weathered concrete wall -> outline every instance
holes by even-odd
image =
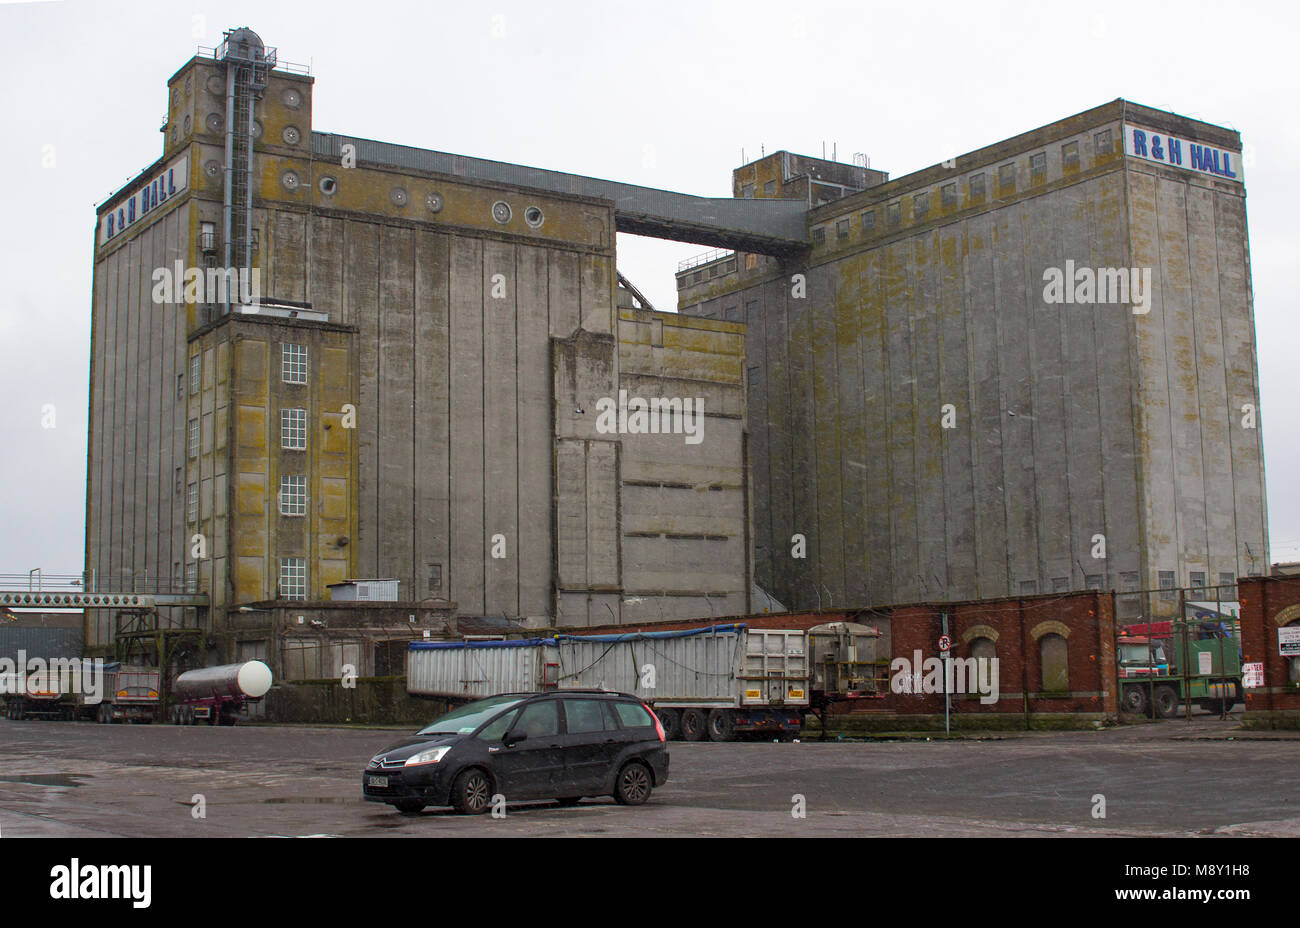
[[[184,523],[185,441],[189,379],[186,367],[187,306],[152,302],[154,268],[192,263],[192,212],[188,197],[179,197],[141,219],[104,246],[97,235],[93,289],[87,483],[86,570],[94,572],[100,589],[129,588],[134,580],[182,579],[188,546]],[[102,610],[87,611],[87,647],[107,645],[111,638],[111,614]]]
[[[811,213],[812,228],[826,233],[806,265],[688,310],[714,315],[729,302],[745,305],[748,363],[757,368],[751,390],[758,582],[787,604],[867,603],[994,596],[1084,586],[1086,573],[1118,587],[1120,572],[1139,568],[1126,319],[1113,307],[1044,306],[1042,271],[1071,257],[1098,265],[1127,265],[1120,158],[1112,150],[1092,152],[1095,126],[1069,124],[1045,135],[966,156],[950,171],[930,171],[888,183]],[[1072,141],[1084,151],[1080,171],[1066,171],[1059,150]],[[1031,183],[1030,154],[1048,150],[1046,177]],[[1110,558],[1091,559],[1092,536],[1107,534]],[[791,557],[793,534],[807,537],[807,558]],[[1013,163],[1018,183],[999,184],[999,171]],[[804,274],[806,294],[801,296],[793,274]],[[983,195],[971,180],[983,176]],[[955,184],[949,203],[942,188]]]
[[[687,443],[685,434],[663,432],[668,423],[658,422],[659,433],[622,435],[621,540],[623,551],[623,621],[642,621],[740,613],[749,611],[748,473],[744,385],[744,334],[741,325],[625,308],[619,318],[619,385],[629,398],[704,401],[698,443]]]
[[[737,271],[715,275],[711,264],[679,274],[679,305],[686,314],[747,321],[757,580],[785,603],[801,606],[994,596],[1093,587],[1132,590],[1157,587],[1161,570],[1175,571],[1176,585],[1232,580],[1267,564],[1259,431],[1241,425],[1244,404],[1256,403],[1254,346],[1242,187],[1125,158],[1121,117],[1165,121],[1187,137],[1210,134],[1218,145],[1241,147],[1234,133],[1119,101],[810,211],[811,256],[799,267],[741,254],[727,259]],[[1044,273],[1077,266],[1093,269],[1154,267],[1152,311],[1134,316],[1130,304],[1048,302]],[[791,557],[794,534],[807,536],[807,558]],[[1093,556],[1103,535],[1106,557]]]
[[[1132,232],[1133,266],[1152,268],[1153,297],[1149,314],[1135,316],[1138,385],[1135,401],[1142,455],[1142,520],[1146,533],[1144,587],[1155,588],[1160,571],[1174,571],[1177,586],[1199,586],[1189,574],[1200,571],[1211,584],[1265,571],[1269,563],[1253,310],[1246,225],[1245,187],[1241,183],[1134,158],[1128,158],[1128,222]],[[1193,134],[1179,121],[1140,109],[1128,116],[1150,131],[1167,131],[1240,152],[1238,134],[1196,124]]]

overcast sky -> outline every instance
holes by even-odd
[[[818,155],[835,145],[843,162],[859,151],[894,178],[1120,97],[1239,130],[1244,139],[1272,560],[1300,559],[1300,491],[1296,486],[1300,409],[1291,377],[1300,359],[1300,296],[1288,277],[1298,265],[1297,198],[1289,174],[1299,147],[1295,55],[1300,15],[1288,4],[1156,3],[727,3],[305,2],[0,2],[3,220],[0,224],[0,433],[0,572],[80,572],[83,562],[88,361],[94,207],[161,154],[167,79],[201,46],[215,46],[226,28],[247,24],[286,61],[310,64],[315,81],[313,128],[705,195],[730,196],[730,171],[765,148]],[[619,236],[620,267],[659,309],[674,307],[676,262],[707,248]],[[41,427],[46,404],[54,405],[54,428]]]

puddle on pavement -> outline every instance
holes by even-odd
[[[72,774],[39,774],[24,776],[0,776],[0,782],[6,782],[63,788],[78,787],[82,785],[80,781],[88,778],[88,775]]]

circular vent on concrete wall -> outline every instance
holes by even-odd
[[[263,134],[263,127],[259,121],[254,120],[252,131],[252,135],[254,139],[260,139]]]
[[[221,76],[214,74],[208,77],[205,83],[205,86],[208,92],[214,95],[221,96],[225,94],[225,83]]]
[[[213,133],[218,133],[222,132],[223,126],[223,120],[221,114],[213,112],[208,114],[205,118],[205,126],[208,132]]]
[[[320,179],[318,186],[321,193],[327,196],[333,196],[337,191],[338,187],[336,179],[331,176],[325,176]]]
[[[216,178],[220,176],[221,170],[221,166],[219,162],[213,158],[204,163],[203,168],[206,175],[210,178]]]
[[[287,190],[291,192],[297,192],[301,185],[301,179],[297,173],[291,170],[283,173],[281,177],[282,186]]]
[[[297,144],[301,139],[301,131],[295,126],[290,125],[285,127],[282,132],[283,141],[288,145],[293,146]]]
[[[491,212],[493,219],[499,223],[503,224],[508,222],[512,215],[512,211],[509,205],[503,201],[498,201],[492,205]]]
[[[291,108],[296,108],[300,106],[301,102],[301,94],[295,89],[291,88],[287,88],[282,92],[281,99],[284,105]]]
[[[431,212],[436,213],[442,210],[444,203],[443,197],[438,192],[430,192],[426,197],[426,205]]]
[[[405,206],[409,200],[409,196],[406,190],[400,187],[395,187],[390,192],[390,198],[393,204],[397,206]]]
[[[545,220],[545,216],[540,208],[535,206],[529,206],[526,210],[524,215],[525,221],[529,226],[535,229],[541,227]]]

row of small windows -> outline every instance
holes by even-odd
[[[306,345],[284,343],[282,347],[282,383],[307,384],[308,349]],[[202,354],[197,352],[190,357],[189,368],[189,395],[196,395],[200,390],[202,367]],[[177,399],[184,396],[183,374],[178,374],[177,387]]]
[[[1177,586],[1176,571],[1163,570],[1156,572],[1161,600],[1173,600],[1177,599]],[[1190,571],[1189,576],[1191,595],[1205,595],[1213,599],[1215,587],[1210,587],[1207,571]],[[1140,591],[1140,574],[1134,571],[1120,572],[1120,592],[1132,593]],[[1235,588],[1236,578],[1233,572],[1219,572],[1217,588],[1224,599]],[[1101,574],[1090,574],[1085,576],[1085,589],[1106,590],[1105,577]],[[1071,590],[1071,579],[1067,577],[1057,577],[1051,579],[1051,593],[1067,592]],[[1038,580],[1022,580],[1019,584],[1019,594],[1024,595],[1034,595],[1038,593]]]
[[[997,177],[1000,192],[1004,194],[1015,192],[1018,168],[1015,162],[1009,162],[998,167]],[[987,196],[986,172],[979,172],[966,178],[969,202],[982,202]],[[1044,151],[1030,154],[1029,163],[1031,182],[1042,182],[1047,176],[1047,156]],[[958,183],[954,181],[941,185],[939,189],[940,202],[944,208],[955,208],[959,203]],[[922,220],[931,210],[930,193],[926,191],[914,194],[912,208],[913,220]],[[1076,139],[1061,146],[1062,163],[1067,167],[1077,167],[1079,163],[1079,144]],[[1112,130],[1106,129],[1094,135],[1094,148],[1099,155],[1113,151]],[[902,201],[895,201],[886,205],[886,222],[893,227],[902,223]],[[875,230],[877,211],[873,208],[860,213],[860,230],[866,234]],[[835,231],[837,240],[848,239],[850,234],[850,218],[836,220]],[[826,240],[825,226],[813,229],[814,245],[824,245]]]
[[[281,409],[281,448],[287,450],[307,450],[307,410],[300,408]],[[198,458],[200,447],[199,418],[188,419],[188,458],[193,459]]]
[[[281,410],[281,448],[285,450],[307,450],[307,410],[302,408],[287,408]],[[190,418],[188,424],[188,457],[193,460],[199,456],[200,441],[199,418]]]

